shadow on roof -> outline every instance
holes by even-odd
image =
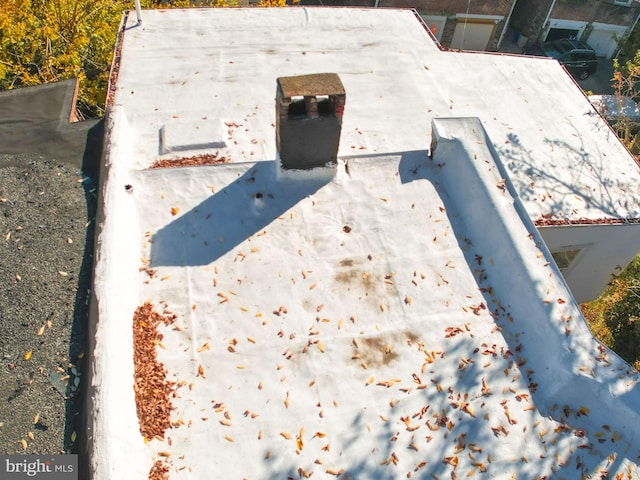
[[[576,148],[566,141],[561,139],[545,138],[545,143],[555,155],[565,155],[564,161],[557,161],[556,165],[571,165],[570,173],[561,168],[555,169],[541,167],[541,163],[536,157],[536,152],[526,149],[517,134],[510,133],[506,145],[498,148],[500,155],[509,166],[511,177],[515,179],[522,177],[532,179],[530,185],[522,185],[519,189],[519,195],[525,202],[540,197],[539,188],[536,192],[536,180],[542,184],[546,195],[541,196],[540,200],[551,205],[550,210],[557,213],[558,221],[562,219],[563,212],[569,212],[573,209],[568,201],[570,196],[582,199],[587,207],[599,210],[603,218],[620,218],[621,205],[617,204],[615,195],[610,192],[615,188],[619,188],[622,180],[612,177],[603,176],[602,156],[591,155],[584,147]],[[596,183],[599,189],[590,191],[588,197],[584,192],[583,185]],[[622,206],[625,209],[633,209],[626,201]],[[565,191],[571,192],[568,196]]]
[[[304,198],[313,194],[329,182],[331,178],[278,178],[276,162],[259,162],[236,180],[217,192],[206,200],[154,233],[151,249],[151,266],[200,266],[209,264],[239,245],[253,235],[258,233]]]

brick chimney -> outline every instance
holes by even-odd
[[[344,87],[338,75],[333,73],[322,73],[289,77],[281,77],[277,79],[276,105],[276,142],[281,168],[291,170],[307,170],[319,167],[336,165],[342,121],[346,98]]]

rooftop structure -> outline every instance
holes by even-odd
[[[429,142],[431,119],[451,116],[480,118],[530,217],[538,224],[551,251],[565,259],[562,272],[579,302],[594,299],[606,286],[618,266],[627,264],[640,250],[640,198],[631,194],[640,190],[638,165],[556,60],[466,52],[442,52],[417,18],[407,22],[410,13],[384,15],[358,9],[334,9],[302,8],[280,13],[261,11],[259,15],[249,9],[148,11],[141,27],[131,14],[120,40],[110,101],[123,110],[137,136],[129,160],[132,169],[146,168],[158,160],[215,151],[230,162],[269,161],[276,157],[274,85],[275,78],[326,72],[338,73],[350,100],[342,123],[339,155],[372,154],[423,149]],[[604,230],[593,225],[616,226]],[[546,226],[563,226],[554,231]]]
[[[386,13],[355,9],[300,8],[283,11],[240,9],[212,9],[147,11],[139,28],[133,15],[128,16],[129,28],[122,36],[117,81],[112,83],[112,103],[124,111],[136,135],[135,148],[129,160],[132,169],[147,168],[160,157],[218,147],[231,162],[271,161],[275,155],[274,87],[276,78],[323,72],[337,72],[350,98],[338,155],[370,154],[424,149],[432,117],[480,117],[529,214],[535,220],[551,217],[574,222],[640,219],[640,200],[628,194],[640,189],[638,166],[556,60],[470,52],[441,52],[421,23],[409,11]],[[164,130],[164,148],[159,148],[159,130]],[[294,37],[293,30],[305,33]]]
[[[111,93],[96,271],[91,448],[94,478],[260,478],[310,477],[385,478],[472,476],[581,478],[603,472],[639,475],[640,376],[594,339],[532,219],[561,212],[570,219],[638,218],[639,204],[624,191],[638,183],[631,158],[557,63],[548,60],[440,52],[411,10],[302,9],[207,9],[143,12],[144,23],[125,17]],[[293,96],[314,98],[346,95],[340,137],[336,160],[305,169],[304,147],[285,165],[276,151],[278,101],[288,98],[285,78],[335,71],[344,89],[299,89]],[[557,86],[559,96],[535,98],[544,84]],[[609,177],[606,195],[602,190],[601,175]],[[601,166],[605,154],[617,160]]]

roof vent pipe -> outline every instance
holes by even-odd
[[[337,155],[346,98],[344,87],[338,75],[333,72],[289,77],[281,77],[277,79],[276,105],[276,144],[281,168],[287,170],[308,170],[320,167],[335,167],[337,163]]]
[[[141,9],[140,0],[135,0],[135,7],[137,19],[138,24],[142,24]]]

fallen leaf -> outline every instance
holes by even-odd
[[[25,357],[24,357],[26,361],[29,361],[32,355],[32,350],[29,350],[25,355]]]
[[[445,459],[443,460],[443,464],[444,463],[457,467],[458,463],[458,458],[457,456],[454,456],[450,457],[445,457]]]

